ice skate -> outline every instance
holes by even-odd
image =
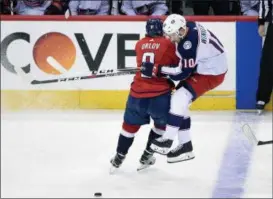
[[[143,154],[140,159],[140,165],[137,169],[137,171],[140,171],[145,169],[151,166],[152,165],[154,165],[156,161],[156,159],[153,155],[153,152],[148,150],[145,150]]]
[[[110,170],[110,174],[113,174],[121,165],[125,158],[125,155],[124,155],[117,153],[114,158],[111,159],[110,163],[112,164]]]
[[[175,148],[168,153],[167,156],[167,162],[170,163],[175,163],[183,161],[191,160],[191,159],[195,158],[194,154],[193,153],[193,149],[191,141],[184,144],[180,144]]]
[[[166,155],[170,150],[171,147],[173,143],[173,140],[163,138],[159,138],[157,139],[153,141],[152,140],[151,148],[153,151],[162,155]]]

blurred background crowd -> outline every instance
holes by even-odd
[[[186,15],[237,15],[258,16],[259,0],[0,0],[1,4],[1,14],[14,15],[62,15],[68,12],[71,15],[166,15],[174,13]]]

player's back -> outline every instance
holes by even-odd
[[[178,43],[177,48],[179,53],[183,59],[183,67],[185,68],[196,69],[197,73],[205,75],[216,75],[224,73],[227,71],[227,64],[225,50],[223,45],[217,37],[209,30],[204,27],[200,24],[195,22],[187,22],[188,31],[186,36]]]
[[[138,41],[135,48],[136,54],[137,67],[140,69],[142,62],[150,62],[156,65],[178,65],[179,59],[175,53],[175,45],[169,40],[162,36],[160,37],[146,37]],[[135,97],[141,98],[158,96],[162,94],[166,93],[170,91],[171,87],[166,78],[159,78],[155,77],[151,78],[145,78],[141,77],[141,73],[138,71],[134,78],[134,81],[131,86],[131,90],[130,94]]]

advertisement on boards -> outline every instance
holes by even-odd
[[[47,21],[3,21],[1,25],[3,27],[1,31],[1,81],[2,89],[7,90],[25,89],[26,90],[53,89],[78,90],[76,89],[89,90],[128,90],[133,78],[135,72],[136,64],[134,47],[137,41],[145,35],[145,21],[126,22],[122,21],[103,22],[95,21],[89,22],[85,21],[81,22]],[[236,74],[235,65],[236,61],[235,36],[235,23],[231,22],[200,22],[206,27],[216,34],[223,44],[227,53],[229,69],[225,82],[215,90],[231,91],[235,91],[235,84]]]

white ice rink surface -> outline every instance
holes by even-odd
[[[95,192],[101,192],[105,198],[121,197],[126,198],[133,197],[174,198],[197,197],[209,198],[218,197],[263,197],[272,198],[272,145],[252,147],[242,133],[241,128],[243,124],[248,123],[255,132],[259,139],[265,140],[272,139],[272,112],[262,116],[257,116],[252,113],[218,112],[192,112],[192,137],[196,158],[190,161],[176,164],[168,164],[164,156],[157,155],[157,162],[153,167],[138,173],[136,169],[141,155],[145,146],[150,126],[147,125],[141,128],[120,170],[115,175],[109,175],[110,160],[115,153],[118,137],[122,122],[123,111],[33,111],[32,112],[2,113],[1,118],[1,198],[13,197],[74,198],[92,198]]]

